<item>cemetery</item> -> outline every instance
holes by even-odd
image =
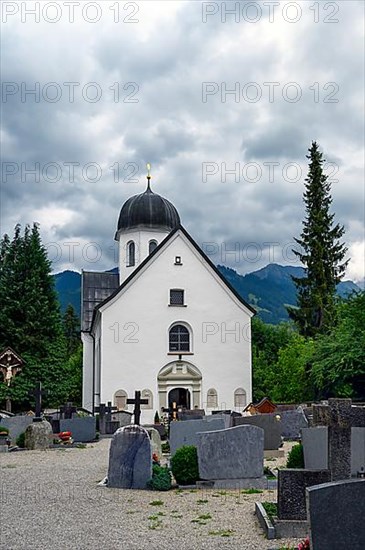
[[[31,453],[42,453],[51,469],[53,460],[57,468],[57,451],[66,450],[70,453],[89,452],[92,462],[96,456],[100,480],[91,484],[87,481],[84,489],[91,492],[104,502],[113,503],[123,512],[124,490],[129,492],[128,502],[134,502],[133,494],[138,493],[139,510],[129,510],[129,514],[148,512],[153,502],[164,507],[147,516],[149,531],[163,531],[168,513],[170,521],[191,512],[180,506],[181,499],[196,511],[187,529],[188,537],[196,537],[195,529],[210,525],[213,512],[223,518],[227,509],[231,518],[205,533],[207,544],[211,538],[210,548],[215,548],[215,537],[220,536],[232,540],[233,547],[241,540],[256,541],[246,548],[294,549],[308,537],[310,548],[317,550],[329,548],[362,548],[365,533],[362,524],[365,511],[365,407],[353,405],[349,399],[331,399],[327,402],[289,412],[298,416],[292,424],[294,432],[301,423],[301,437],[284,437],[281,412],[261,413],[257,411],[243,417],[227,410],[208,415],[202,410],[186,414],[173,408],[167,412],[167,423],[143,426],[140,422],[142,401],[140,390],[130,400],[135,412],[117,411],[110,404],[101,405],[95,415],[79,414],[77,408],[68,402],[56,412],[45,414],[42,409],[42,389],[39,383],[33,392],[36,406],[34,415],[12,415],[8,412],[0,413],[0,449],[7,453],[0,456],[0,466],[3,476],[6,468],[18,468]],[[241,532],[239,525],[243,508],[249,516],[250,533]],[[24,448],[30,452],[16,453],[20,433],[24,433]],[[170,502],[173,494],[178,503],[169,513],[165,511],[165,502]],[[72,454],[62,466],[76,468]],[[162,452],[162,437],[169,446]],[[88,442],[82,448],[71,442]],[[99,439],[96,434],[96,425],[100,431]]]

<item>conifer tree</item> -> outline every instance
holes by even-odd
[[[63,326],[67,349],[67,356],[69,357],[75,353],[75,352],[81,344],[80,335],[80,322],[78,317],[72,304],[69,303],[63,316]]]
[[[16,226],[12,242],[6,234],[0,242],[0,348],[11,347],[25,359],[24,370],[13,379],[10,389],[10,396],[15,407],[22,408],[33,405],[29,395],[29,391],[33,389],[36,381],[41,381],[45,390],[48,390],[48,396],[45,402],[53,406],[67,399],[66,349],[59,304],[51,273],[51,263],[48,259],[46,250],[41,241],[38,227],[35,223],[32,228],[26,226],[22,237],[20,224]],[[0,379],[0,401],[5,398],[5,393],[9,391]]]
[[[305,268],[305,276],[301,278],[292,277],[297,289],[297,301],[298,309],[288,308],[289,315],[295,322],[301,335],[311,337],[328,331],[334,323],[335,309],[335,297],[336,287],[344,275],[348,261],[343,261],[347,250],[344,244],[339,241],[344,233],[344,227],[338,224],[334,225],[334,214],[329,212],[332,201],[331,194],[331,187],[327,177],[323,172],[323,165],[325,161],[317,143],[313,141],[307,157],[309,161],[309,169],[303,198],[305,206],[306,216],[303,222],[303,228],[300,238],[294,240],[300,245],[301,251],[293,250]]]

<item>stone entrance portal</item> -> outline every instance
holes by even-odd
[[[161,369],[158,375],[158,382],[159,400],[160,408],[171,408],[174,402],[180,408],[192,409],[201,407],[201,389],[202,375],[198,368],[186,361],[175,361],[168,364]]]

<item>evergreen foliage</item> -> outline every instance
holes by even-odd
[[[194,446],[183,446],[177,450],[171,459],[171,469],[177,483],[183,485],[195,484],[196,481],[199,480],[199,474],[198,463],[197,448]]]
[[[66,364],[66,345],[57,296],[54,287],[51,266],[46,250],[41,241],[38,227],[35,223],[32,228],[26,226],[22,236],[20,224],[15,227],[15,233],[12,241],[7,234],[0,240],[0,349],[10,346],[26,360],[22,372],[13,379],[9,389],[0,381],[0,401],[4,400],[7,394],[11,398],[14,409],[34,407],[34,401],[28,394],[33,390],[37,381],[41,381],[48,395],[44,400],[44,405],[55,406],[66,400],[69,394]]]
[[[333,396],[344,397],[354,397],[365,401],[365,292],[360,292],[351,296],[348,300],[340,302],[337,307],[337,324],[329,334],[321,336],[317,339],[312,362],[312,376],[313,382],[318,391],[318,397],[325,398]]]
[[[80,337],[80,322],[78,317],[72,304],[68,304],[68,305],[62,319],[63,323],[64,336],[66,340],[67,354],[68,357],[72,356],[77,350],[79,347],[81,342]]]
[[[150,489],[158,491],[167,491],[171,489],[171,475],[169,469],[166,467],[162,467],[157,464],[153,464],[153,471],[152,478],[147,485]]]
[[[302,444],[298,444],[294,445],[289,453],[286,467],[288,468],[303,469],[304,467],[304,459],[303,448]]]
[[[331,188],[328,178],[323,172],[323,165],[325,161],[317,143],[313,141],[307,157],[310,160],[304,195],[306,217],[303,222],[303,228],[300,238],[294,239],[300,246],[301,251],[292,250],[299,259],[306,269],[305,278],[292,277],[297,289],[297,302],[298,308],[288,308],[290,318],[294,320],[301,334],[306,337],[310,337],[327,332],[334,324],[336,286],[343,277],[348,262],[343,260],[347,250],[340,240],[344,233],[344,227],[338,224],[334,225],[334,214],[329,212],[332,201],[330,192]]]

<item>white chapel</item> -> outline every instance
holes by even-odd
[[[137,389],[149,403],[142,406],[141,423],[153,423],[155,413],[176,403],[178,408],[187,409],[202,408],[208,413],[218,409],[230,409],[239,412],[252,400],[251,346],[251,318],[255,312],[234,290],[181,224],[179,214],[171,202],[152,191],[148,174],[146,192],[130,197],[121,208],[115,236],[119,246],[119,273],[82,271],[83,406],[92,412],[101,403],[112,402],[118,409],[133,411],[133,405],[127,405],[126,400],[133,397]]]

